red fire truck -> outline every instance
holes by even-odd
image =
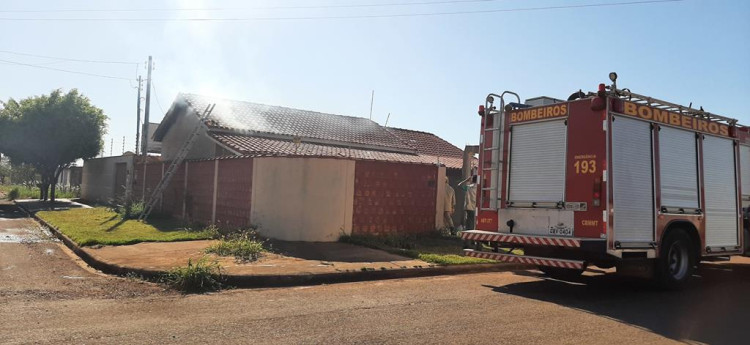
[[[653,277],[666,287],[680,287],[691,275],[700,260],[720,260],[750,252],[742,240],[749,237],[742,210],[750,205],[750,130],[737,124],[735,119],[633,93],[616,87],[617,74],[610,73],[611,85],[600,84],[596,93],[576,92],[565,101],[546,97],[530,99],[523,103],[518,95],[510,91],[489,95],[479,110],[481,120],[476,229],[462,232],[462,238],[475,244],[463,253],[468,256],[537,265],[550,276],[567,276],[579,274],[589,265],[617,269],[618,273]]]

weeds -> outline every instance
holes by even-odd
[[[338,241],[386,251],[390,253],[441,265],[471,264],[484,263],[492,263],[496,261],[491,260],[460,256],[464,244],[460,238],[453,236],[443,236],[437,233],[432,234],[415,235],[407,234],[390,234],[382,236],[356,235],[342,235]]]
[[[264,242],[260,239],[255,230],[251,229],[244,229],[224,235],[220,236],[220,242],[209,247],[204,252],[211,253],[221,256],[233,256],[239,262],[250,262],[255,261],[266,251],[264,247]],[[218,229],[213,230],[218,234]]]
[[[221,266],[215,261],[210,261],[207,257],[202,257],[194,262],[189,258],[187,266],[174,268],[168,272],[163,279],[163,282],[176,289],[186,293],[198,293],[221,290],[222,285]]]
[[[145,207],[144,203],[140,201],[136,202],[128,200],[121,204],[116,205],[111,209],[116,213],[117,213],[122,220],[134,219],[138,218],[143,211]]]
[[[20,195],[20,192],[18,187],[15,187],[9,191],[7,195],[7,199],[11,201],[18,199]]]

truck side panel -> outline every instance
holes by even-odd
[[[570,115],[568,119],[568,148],[566,174],[566,202],[585,202],[588,210],[574,212],[574,237],[600,238],[607,234],[602,214],[606,206],[605,197],[605,182],[603,178],[603,173],[606,169],[606,132],[603,125],[605,110],[597,111],[591,110],[589,99],[570,103]]]

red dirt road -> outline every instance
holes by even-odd
[[[534,271],[464,275],[328,285],[310,287],[225,291],[213,294],[185,296],[167,291],[158,285],[97,274],[81,267],[58,243],[0,243],[0,344],[83,344],[137,344],[356,343],[479,344],[666,344],[682,342],[718,344],[748,344],[747,317],[750,307],[750,260],[703,266],[693,284],[685,290],[677,292],[658,291],[638,282],[622,280],[614,276],[591,273],[576,282],[564,282],[542,278]]]

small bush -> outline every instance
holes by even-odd
[[[7,199],[12,201],[18,199],[20,195],[20,192],[18,188],[17,187],[10,190],[7,195]]]
[[[188,293],[198,293],[210,291],[215,291],[221,289],[221,267],[216,261],[210,261],[205,257],[202,258],[194,262],[189,258],[187,266],[174,268],[168,272],[164,278],[165,283],[178,290]]]
[[[145,204],[142,202],[125,201],[124,203],[115,206],[111,209],[118,214],[121,219],[125,220],[138,218],[145,208]]]
[[[221,236],[220,242],[211,246],[204,251],[207,253],[212,253],[221,256],[233,256],[238,262],[249,262],[256,261],[265,250],[263,241],[259,239],[257,233],[252,229],[247,229]]]

